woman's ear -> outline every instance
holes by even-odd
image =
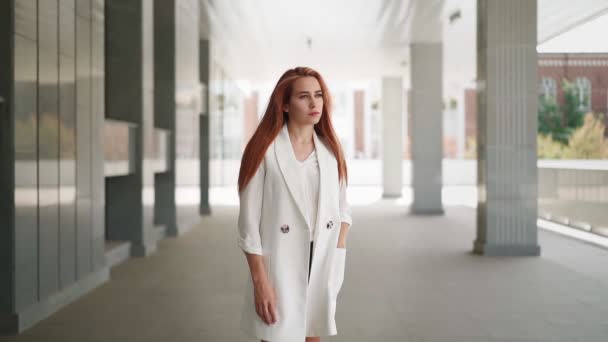
[[[289,106],[288,104],[284,104],[282,107],[282,111],[285,112],[287,112],[288,114],[289,110]]]

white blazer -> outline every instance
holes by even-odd
[[[333,154],[314,132],[313,136],[320,172],[318,212],[310,280],[308,276],[310,249],[310,232],[303,208],[304,194],[299,185],[300,179],[296,158],[289,137],[286,124],[269,147],[261,164],[255,175],[239,195],[240,203],[238,222],[238,245],[244,252],[262,255],[270,282],[276,291],[277,307],[277,322],[271,325],[265,324],[255,311],[254,294],[251,276],[247,274],[244,305],[241,320],[241,328],[248,334],[271,342],[286,341],[303,341],[305,336],[328,336],[337,334],[335,320],[336,302],[344,277],[346,250],[337,246],[341,222],[352,223],[349,207],[344,196],[340,196],[341,187],[338,176],[337,161]]]

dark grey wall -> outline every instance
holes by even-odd
[[[178,233],[175,198],[175,141],[176,137],[175,130],[175,120],[176,110],[175,101],[176,83],[175,66],[176,62],[175,5],[175,1],[169,0],[154,0],[154,7],[154,104],[155,108],[154,117],[156,127],[170,130],[169,143],[169,166],[167,171],[155,175],[154,182],[156,187],[155,210],[155,223],[166,225],[168,234],[174,236]]]
[[[112,240],[131,240],[131,256],[144,256],[153,252],[156,248],[157,235],[154,230],[154,204],[145,205],[142,199],[144,189],[148,189],[153,201],[155,191],[153,183],[154,172],[149,161],[153,156],[154,102],[153,2],[144,0],[106,0],[106,7],[106,118],[129,122],[136,124],[135,163],[135,171],[127,176],[106,177],[106,203],[107,237]]]
[[[155,0],[154,48],[155,60],[155,126],[171,131],[169,146],[171,153],[169,171],[155,174],[156,193],[155,222],[166,225],[169,236],[178,235],[189,228],[191,218],[190,209],[183,210],[175,205],[176,178],[180,167],[193,167],[188,163],[199,157],[199,119],[200,115],[199,62],[199,0]]]
[[[12,265],[14,264],[14,247],[13,243],[14,233],[14,202],[13,197],[14,175],[14,133],[12,128],[13,116],[9,114],[13,112],[12,94],[13,86],[13,62],[14,16],[13,1],[0,1],[0,65],[4,66],[0,68],[0,206],[0,253],[0,331],[6,330],[15,323],[8,321],[12,319],[14,291],[14,274]]]
[[[125,121],[137,124],[141,122],[142,110],[142,77],[143,69],[141,65],[143,24],[142,20],[141,1],[133,1],[107,0],[106,5],[106,93],[106,118]],[[118,87],[121,91],[112,91],[114,87]]]
[[[12,332],[21,331],[106,280],[109,276],[105,264],[103,229],[103,179],[98,168],[103,162],[101,135],[103,108],[96,99],[103,99],[103,68],[98,65],[103,59],[103,50],[99,48],[103,41],[103,0],[10,0],[0,4],[1,64],[11,66],[9,73],[0,74],[0,95],[7,98],[9,103],[1,120],[0,134],[2,138],[1,165],[2,218],[0,264],[1,275],[0,290],[0,330]]]

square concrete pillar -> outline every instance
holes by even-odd
[[[442,142],[443,131],[442,124],[442,42],[433,42],[431,43],[415,43],[411,45],[411,91],[412,127],[411,131],[412,139],[411,149],[412,157],[412,177],[413,199],[411,210],[413,214],[443,214],[441,191],[442,191],[442,159],[443,155]]]
[[[537,219],[537,164],[536,146],[537,124],[537,54],[536,50],[537,36],[537,0],[478,0],[478,109],[477,132],[478,156],[478,183],[477,238],[474,244],[474,251],[479,254],[516,256],[539,255]]]

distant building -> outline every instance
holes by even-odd
[[[561,91],[562,81],[565,78],[576,85],[579,91],[584,108],[595,113],[606,113],[608,106],[608,53],[544,53],[539,55],[538,65],[539,85],[539,93],[549,97],[556,97],[559,104],[563,102],[563,92]]]
[[[562,87],[564,78],[578,86],[581,101],[584,109],[595,113],[604,113],[604,122],[608,123],[608,53],[539,53],[538,58],[538,73],[539,95],[556,98],[559,105],[563,104],[564,98]],[[475,138],[476,133],[476,119],[477,111],[475,89],[465,89],[465,106],[466,136]]]

